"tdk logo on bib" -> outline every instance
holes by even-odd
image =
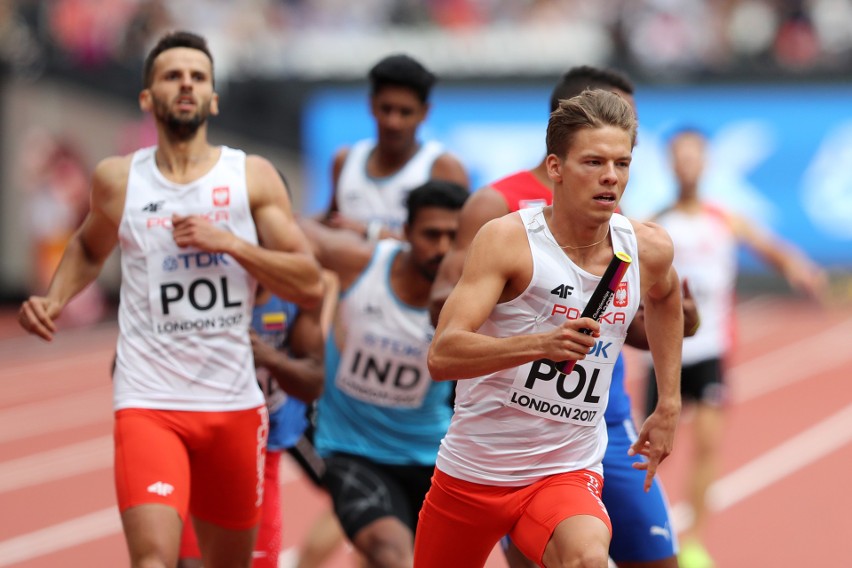
[[[219,266],[228,266],[231,264],[227,259],[223,253],[194,252],[196,253],[184,253],[166,256],[163,262],[163,270],[167,272],[172,272],[181,269],[207,268]]]
[[[608,349],[612,348],[612,342],[596,341],[595,345],[592,347],[588,353],[589,358],[590,357],[608,359],[609,357]]]
[[[149,300],[154,333],[185,334],[205,331],[213,333],[234,328],[244,328],[248,322],[247,315],[250,308],[246,301],[252,294],[249,281],[237,262],[223,253],[214,253],[195,250],[162,255],[150,254],[147,259],[149,275]]]

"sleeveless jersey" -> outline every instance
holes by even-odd
[[[505,200],[510,212],[514,212],[525,208],[551,205],[553,196],[552,189],[544,185],[527,169],[500,179],[491,185]],[[621,425],[625,419],[632,419],[631,402],[627,394],[624,383],[625,373],[623,355],[620,353],[613,373],[609,396],[609,400],[605,413],[605,421],[609,424]]]
[[[132,158],[124,208],[119,228],[122,277],[119,312],[119,333],[114,381],[114,409],[133,407],[169,410],[211,411],[240,410],[263,405],[263,396],[257,384],[248,333],[256,282],[235,259],[226,254],[205,252],[191,247],[178,247],[172,236],[171,215],[199,214],[250,243],[258,242],[248,200],[244,152],[222,146],[220,159],[209,172],[189,184],[177,184],[166,179],[155,165],[155,146],[137,151]]]
[[[553,197],[552,188],[543,185],[528,169],[503,178],[493,183],[492,186],[504,199],[511,213],[520,209],[550,205]]]
[[[695,336],[683,338],[683,364],[687,365],[713,358],[723,357],[730,348],[733,340],[733,310],[737,264],[737,241],[729,222],[721,211],[706,204],[699,213],[691,214],[673,209],[664,212],[654,220],[667,230],[674,243],[674,266],[680,277],[687,280],[701,318],[701,324]]]
[[[258,383],[265,395],[269,416],[268,448],[272,450],[281,450],[294,446],[308,426],[307,406],[303,401],[288,395],[280,386],[277,381],[265,367],[258,367],[256,371]],[[252,327],[263,341],[277,350],[285,350],[288,345],[291,332],[299,312],[299,307],[272,294],[264,304],[255,306],[252,318]]]
[[[375,142],[371,140],[362,140],[352,146],[341,170],[336,190],[336,199],[338,208],[341,214],[364,223],[375,221],[381,222],[386,227],[396,230],[400,229],[408,217],[406,201],[409,192],[430,179],[434,162],[445,151],[443,146],[435,141],[424,142],[417,152],[398,172],[383,178],[372,178],[367,173],[367,161],[375,147]]]
[[[390,287],[390,271],[395,258],[407,244],[394,240],[379,241],[369,265],[356,282],[342,294],[337,317],[326,348],[326,389],[319,402],[315,444],[320,453],[340,452],[359,455],[380,463],[399,465],[434,465],[438,446],[447,429],[452,411],[449,402],[453,383],[432,381],[425,361],[434,331],[426,308],[415,308],[402,303]],[[339,349],[335,338],[339,334],[344,344]]]
[[[640,281],[636,238],[630,220],[615,213],[609,223],[613,250],[627,252],[633,259],[609,309],[601,317],[601,335],[584,360],[578,361],[569,376],[560,372],[553,361],[541,359],[476,378],[457,381],[455,413],[439,451],[437,467],[448,474],[467,481],[492,485],[523,486],[557,473],[585,469],[601,474],[607,436],[603,414],[606,407],[613,368],[640,300]],[[525,225],[533,262],[533,272],[530,284],[518,297],[496,306],[478,331],[496,338],[544,332],[579,316],[601,278],[585,271],[573,263],[556,242],[544,219],[543,207],[518,211]]]

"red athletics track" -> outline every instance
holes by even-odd
[[[740,342],[731,373],[732,401],[728,414],[721,471],[713,493],[715,513],[708,528],[707,543],[720,568],[745,568],[817,566],[848,566],[852,561],[852,494],[846,482],[852,467],[852,328],[852,306],[814,313],[813,305],[780,297],[757,297],[738,305]],[[63,330],[51,345],[23,335],[15,327],[11,311],[0,315],[0,523],[0,566],[113,568],[128,565],[113,494],[109,367],[116,331],[113,322],[83,330]],[[328,505],[324,496],[311,488],[292,465],[285,466],[281,477],[287,563],[310,524]],[[689,517],[683,505],[683,470],[689,451],[689,418],[684,415],[673,454],[660,471],[679,522]],[[639,392],[641,360],[630,351],[628,387]],[[354,564],[342,548],[327,566],[347,568]],[[500,556],[493,556],[488,568],[504,567]]]

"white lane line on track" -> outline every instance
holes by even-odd
[[[89,350],[94,346],[98,348],[114,348],[118,332],[118,326],[116,322],[109,322],[88,327],[60,329],[52,342],[46,342],[34,336],[24,335],[0,339],[0,357],[10,361],[20,361],[29,358],[43,357],[52,359],[64,354],[72,354]]]
[[[74,444],[67,445],[57,449],[41,452],[17,459],[0,462],[0,493],[11,491],[76,475],[113,467],[114,447],[112,436],[108,435]],[[281,462],[278,485],[283,486],[300,481],[304,475],[300,467],[287,455]]]
[[[56,552],[121,532],[120,517],[116,506],[105,509],[0,542],[0,567],[11,566],[38,557]]]
[[[63,431],[70,428],[112,420],[112,401],[110,391],[104,387],[80,393],[14,407],[0,411],[0,443],[24,439],[38,435]]]
[[[9,492],[44,483],[61,480],[71,476],[112,467],[114,453],[112,436],[104,436],[79,443],[67,445],[60,448],[0,463],[0,493]]]
[[[110,367],[113,351],[93,348],[84,353],[72,354],[62,358],[42,357],[33,358],[30,362],[5,366],[0,371],[0,402],[5,409],[13,409],[15,405],[28,403],[34,400],[46,400],[63,398],[77,391],[103,385],[111,390]],[[69,374],[73,377],[70,381]]]
[[[827,328],[815,335],[810,335],[792,343],[781,346],[763,354],[738,363],[729,369],[727,380],[730,385],[733,403],[741,403],[754,399],[798,382],[818,377],[820,372],[826,371],[852,360],[852,352],[847,347],[848,339],[852,334],[852,320],[846,320]],[[808,357],[806,368],[797,362],[802,359],[792,355],[819,353],[819,357]],[[644,365],[651,360],[643,353],[638,356]],[[633,381],[645,381],[643,376],[634,376]]]
[[[0,463],[0,493],[61,479],[77,474],[108,468],[113,466],[113,443],[110,435],[81,443],[15,460]],[[105,509],[0,542],[0,567],[8,566],[120,533],[121,529],[120,517],[115,506]],[[299,480],[299,470],[296,464],[282,460],[282,486]],[[294,548],[283,551],[282,558],[287,566],[299,552]]]
[[[718,480],[712,487],[710,507],[716,510],[724,510],[839,449],[852,439],[852,404],[839,413],[825,420]],[[121,532],[120,519],[117,510],[112,507],[0,542],[0,568],[116,534]],[[733,373],[763,377],[762,382],[770,386],[750,389],[735,397],[740,401],[756,397],[804,378],[801,372],[793,373],[793,365],[778,365],[780,375],[771,376],[764,367],[750,367],[755,359],[743,363],[732,369]],[[680,503],[672,507],[676,526],[684,526],[683,521],[689,514],[687,504]],[[818,343],[815,335],[777,351],[805,348],[812,341]],[[107,465],[89,469],[97,469],[111,465],[112,442],[110,436],[95,440],[90,452],[99,443],[108,443],[110,461]],[[13,484],[11,473],[6,474],[8,481],[3,481],[6,462],[0,465],[0,483]],[[764,363],[776,362],[780,357],[765,355]],[[826,367],[843,361],[827,360]],[[840,331],[841,324],[829,331],[836,334]],[[283,483],[294,480],[285,473]],[[0,427],[0,436],[8,429]],[[64,471],[58,478],[68,476]],[[15,460],[20,467],[22,460]],[[0,421],[4,413],[8,411],[0,412]]]
[[[111,436],[106,436],[55,451],[45,452],[29,457],[0,464],[0,493],[67,477],[77,473],[83,473],[112,466],[113,449]],[[120,517],[115,506],[105,509],[0,542],[0,567],[8,566],[120,533],[121,529]],[[281,486],[298,480],[298,465],[283,460]],[[290,566],[299,553],[295,548],[282,551],[283,566]]]
[[[800,340],[767,353],[740,363],[731,369],[730,374],[733,395],[735,402],[742,402],[756,398],[799,381],[819,376],[820,372],[832,369],[852,359],[852,353],[848,348],[849,337],[852,336],[852,321],[848,320],[827,328],[818,334],[806,336]],[[798,354],[811,354],[818,353],[816,357],[808,356],[805,363],[800,363],[803,359]]]
[[[25,379],[36,373],[55,373],[59,376],[67,372],[70,367],[79,365],[86,366],[110,362],[113,351],[109,349],[98,349],[84,353],[71,354],[55,359],[42,358],[4,367],[0,374],[0,380],[11,380],[16,378]]]
[[[723,511],[840,449],[852,441],[852,403],[838,412],[823,420],[719,479],[710,486],[708,497],[708,507],[715,511]],[[672,506],[673,523],[678,530],[683,530],[691,524],[692,514],[690,506],[682,502]]]
[[[712,485],[710,495],[710,507],[717,512],[727,509],[838,450],[852,441],[852,403],[840,411],[756,458],[718,480]],[[113,507],[0,542],[0,567],[31,559],[117,533],[121,530],[117,512]],[[689,525],[690,515],[688,505],[679,502],[672,509],[674,525],[680,530]]]

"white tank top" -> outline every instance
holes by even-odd
[[[604,415],[613,368],[640,301],[640,280],[636,239],[630,220],[616,213],[609,222],[614,251],[624,251],[633,259],[612,303],[601,319],[601,335],[588,355],[567,376],[557,370],[553,362],[543,359],[476,378],[459,380],[456,387],[455,411],[449,430],[440,447],[437,464],[442,471],[464,480],[492,485],[524,486],[550,475],[584,468],[602,474],[601,462],[607,443]],[[557,244],[544,219],[542,207],[518,211],[526,227],[533,261],[533,274],[528,288],[514,299],[496,306],[478,332],[494,337],[506,337],[547,331],[570,319],[578,318],[601,278],[577,267]]]
[[[434,162],[444,151],[443,145],[435,141],[429,141],[423,144],[415,155],[397,172],[390,176],[382,178],[372,178],[367,173],[367,161],[376,145],[373,140],[361,140],[352,146],[343,165],[337,185],[336,198],[338,209],[344,215],[364,223],[379,221],[386,227],[396,230],[401,229],[407,217],[407,209],[406,200],[409,192],[429,180]]]
[[[432,383],[426,362],[426,356],[433,331],[427,310],[404,305],[390,289],[390,272],[394,257],[407,246],[394,239],[379,241],[369,266],[344,294],[341,300],[340,317],[336,323],[344,330],[346,339],[335,378],[335,387],[353,398],[379,407],[420,408]]]
[[[155,146],[135,152],[129,174],[124,210],[119,228],[122,276],[119,312],[119,334],[114,385],[114,408],[119,409],[128,407],[202,411],[240,410],[263,405],[263,396],[257,384],[248,333],[256,287],[255,280],[231,256],[178,247],[172,237],[171,214],[201,214],[220,227],[255,245],[258,240],[248,201],[245,164],[246,157],[243,151],[222,147],[220,160],[208,173],[188,184],[177,184],[166,179],[155,165]]]
[[[691,214],[676,210],[670,210],[661,214],[655,221],[669,232],[674,244],[674,265],[680,278],[686,278],[702,322],[695,336],[683,338],[683,364],[688,365],[709,359],[723,357],[732,344],[734,323],[733,310],[737,264],[737,241],[728,221],[722,212],[706,205],[698,214]]]

